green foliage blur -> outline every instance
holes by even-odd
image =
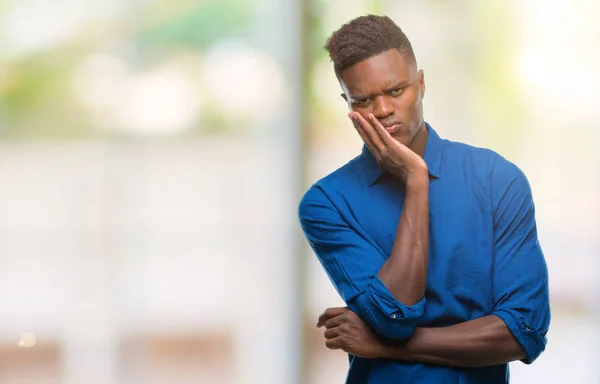
[[[79,65],[95,51],[105,51],[122,59],[133,73],[142,73],[173,56],[186,54],[201,58],[204,52],[214,43],[220,40],[235,38],[244,39],[252,23],[252,3],[242,0],[211,0],[207,1],[161,0],[137,6],[132,2],[124,2],[120,10],[110,18],[81,23],[68,37],[32,51],[13,54],[0,48],[0,139],[17,139],[32,140],[98,138],[123,134],[98,126],[89,110],[85,108],[73,87],[73,79]],[[214,114],[207,113],[199,118],[190,134],[200,133],[203,127],[210,127],[214,131],[226,128]],[[0,16],[11,17],[6,14],[14,2],[0,8]],[[3,41],[0,35],[0,47],[10,46],[10,41]]]

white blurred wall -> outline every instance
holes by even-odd
[[[32,332],[39,343],[58,341],[65,383],[116,383],[128,368],[123,366],[121,343],[141,335],[208,335],[225,332],[235,341],[229,357],[236,382],[272,382],[277,370],[263,370],[262,365],[265,360],[276,362],[285,356],[275,338],[287,329],[277,321],[285,316],[280,313],[291,295],[283,270],[291,260],[289,220],[289,193],[280,180],[286,180],[284,151],[276,145],[248,143],[232,140],[206,140],[172,144],[42,143],[0,143],[0,345],[17,345],[23,333]],[[198,380],[182,372],[178,380]]]

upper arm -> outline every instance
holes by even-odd
[[[544,351],[546,343],[546,335],[550,321],[550,315],[547,266],[538,240],[535,218],[535,210],[530,185],[521,170],[506,160],[500,159],[496,164],[492,177],[492,189],[494,240],[494,270],[493,279],[494,301],[494,314],[504,321],[527,355],[524,362],[531,363]]]
[[[408,307],[396,300],[377,276],[378,271],[387,259],[376,246],[370,243],[365,235],[350,227],[338,210],[323,191],[319,187],[314,187],[306,193],[299,206],[299,217],[302,228],[308,241],[338,292],[350,309],[354,311],[379,334],[389,338],[408,338],[414,331],[416,320],[422,315],[424,308],[424,301]]]

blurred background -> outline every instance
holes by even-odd
[[[511,364],[513,383],[600,383],[599,269],[600,165],[600,49],[600,3],[596,0],[419,1],[231,0],[0,0],[0,384],[224,383],[299,384],[342,383],[348,370],[346,354],[325,349],[322,332],[314,327],[319,312],[342,303],[303,238],[296,217],[297,202],[308,186],[358,154],[362,143],[347,120],[345,104],[323,45],[330,33],[352,18],[366,13],[387,14],[399,24],[411,40],[426,80],[425,117],[443,137],[493,149],[519,165],[528,175],[536,201],[539,235],[550,269],[553,318],[547,351],[531,366]]]

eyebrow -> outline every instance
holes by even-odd
[[[402,81],[388,87],[383,91],[386,93],[398,88],[403,88],[410,84],[410,81]],[[369,95],[350,95],[351,99],[358,100],[371,98],[378,95],[379,94],[373,94]]]

